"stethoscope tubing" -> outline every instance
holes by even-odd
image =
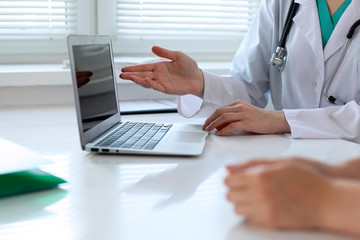
[[[346,103],[334,97],[335,96],[328,95],[328,91],[331,84],[345,56],[351,40],[356,29],[360,24],[360,19],[357,21],[351,26],[347,35],[347,39],[345,43],[341,54],[339,58],[335,67],[330,75],[326,85],[325,84],[324,93],[324,97],[331,103],[339,105],[345,105]]]
[[[328,96],[328,90],[342,62],[344,58],[351,39],[348,38],[344,46],[340,57],[337,62],[337,63],[330,76],[324,89],[324,95],[327,100],[332,103],[334,103],[340,105],[344,105],[345,103],[331,96]]]
[[[356,29],[360,24],[360,19],[358,20],[351,26],[347,35],[348,40],[349,39],[352,39],[354,33]]]
[[[286,62],[287,51],[285,47],[285,44],[288,36],[295,16],[300,5],[293,0],[289,8],[284,27],[280,40],[279,44],[277,48],[270,61],[270,64],[275,67],[281,72],[282,72],[285,66]],[[351,26],[347,35],[347,39],[345,43],[341,54],[339,58],[335,67],[331,73],[327,82],[324,88],[324,92],[323,93],[326,100],[333,104],[342,105],[346,104],[346,103],[338,99],[333,96],[328,96],[328,91],[331,84],[340,66],[343,61],[355,31],[360,24],[360,18]]]
[[[285,21],[285,25],[281,37],[280,41],[279,46],[280,47],[284,48],[285,46],[286,41],[291,28],[293,22],[292,20],[293,18],[296,14],[299,7],[299,4],[294,1],[292,1]]]

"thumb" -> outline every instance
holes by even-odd
[[[265,166],[274,164],[280,161],[276,160],[272,160],[260,159],[252,159],[248,161],[247,162],[233,165],[229,165],[226,167],[229,172],[232,173],[243,171],[247,170],[247,169],[259,166]]]
[[[158,46],[153,46],[152,48],[152,52],[156,55],[162,58],[171,59],[169,60],[175,61],[176,59],[176,52],[174,51],[169,50],[164,48],[162,48]]]

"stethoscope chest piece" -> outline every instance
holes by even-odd
[[[276,51],[272,55],[270,62],[271,65],[277,68],[279,72],[282,72],[284,70],[286,62],[287,53],[285,48],[281,47],[277,47]]]
[[[285,48],[285,43],[289,33],[292,24],[292,20],[296,13],[299,7],[299,3],[295,3],[295,0],[292,0],[286,19],[283,31],[280,40],[279,44],[272,56],[270,60],[270,65],[271,65],[277,68],[280,73],[284,70],[286,62],[287,54],[287,52]]]
[[[296,13],[299,7],[299,3],[295,3],[295,0],[292,0],[285,22],[285,25],[278,45],[275,52],[272,55],[270,61],[270,65],[276,67],[279,72],[283,72],[286,63],[287,53],[285,47],[285,43],[289,33],[293,20],[292,20]],[[323,93],[326,100],[334,104],[343,105],[347,103],[333,96],[329,96],[328,93],[329,88],[343,60],[349,46],[351,40],[355,31],[360,24],[360,19],[351,26],[347,35],[347,39],[344,46],[340,57],[328,80],[327,84],[325,85]]]

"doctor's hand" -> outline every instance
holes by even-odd
[[[290,132],[290,128],[287,122],[283,111],[275,111],[262,109],[247,103],[241,100],[238,100],[231,104],[218,109],[206,120],[203,126],[204,130],[210,131],[217,129],[216,135],[221,136],[227,135],[231,132],[239,130],[243,130],[256,133],[265,134],[285,133]]]
[[[90,77],[94,74],[90,71],[77,71],[76,73],[77,85],[79,89],[81,86],[86,85],[89,81],[90,83]]]
[[[146,88],[150,88],[167,94],[180,95],[192,94],[202,98],[204,89],[204,77],[196,62],[191,58],[183,53],[178,51],[172,51],[156,46],[152,47],[152,52],[156,55],[163,58],[169,59],[171,61],[163,61],[154,63],[144,64],[126,67],[122,69],[123,74],[120,74],[120,78],[130,80]]]
[[[225,183],[228,188],[228,192],[227,197],[234,205],[236,213],[240,214],[245,216],[248,223],[267,228],[274,229],[309,229],[320,228],[325,220],[325,214],[332,191],[332,183],[330,178],[307,165],[296,163],[289,161],[277,161],[275,162],[267,161],[268,163],[249,167],[241,166],[228,166],[229,175],[225,178]]]

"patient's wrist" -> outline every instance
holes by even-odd
[[[323,202],[322,216],[319,227],[322,229],[344,233],[353,235],[360,236],[360,230],[358,227],[358,215],[360,214],[360,210],[358,206],[360,199],[360,191],[359,182],[351,180],[336,178],[330,180],[330,184],[326,194],[326,201]]]
[[[358,161],[348,161],[335,165],[334,168],[334,172],[336,177],[352,179],[356,180],[360,180],[360,162]]]
[[[320,221],[318,227],[322,229],[331,229],[331,228],[337,220],[336,217],[336,210],[335,212],[336,205],[337,199],[336,201],[337,193],[337,188],[336,181],[333,179],[329,178],[329,182],[328,187],[325,192],[325,196],[323,196],[323,202],[319,204],[322,209],[320,210],[321,214]]]

